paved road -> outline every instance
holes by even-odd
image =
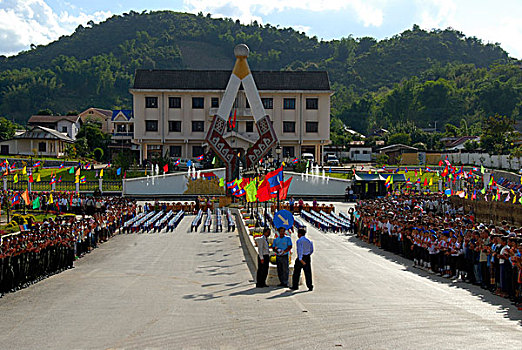
[[[522,348],[521,312],[508,308],[503,300],[466,285],[455,285],[411,269],[407,262],[363,244],[351,237],[325,234],[310,228],[309,233],[317,248],[312,261],[316,288],[313,292],[302,291],[291,293],[279,288],[255,289],[236,233],[188,233],[188,216],[175,233],[121,235],[114,238],[75,264],[75,268],[0,299],[0,347],[5,349],[34,348],[68,349],[73,348],[187,348],[192,349],[205,348],[311,348],[322,349],[342,347],[352,349],[498,348],[513,349]]]

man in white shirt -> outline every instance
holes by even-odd
[[[258,265],[256,283],[256,287],[259,288],[268,287],[266,284],[266,279],[268,274],[269,264],[269,247],[268,238],[271,234],[270,229],[271,228],[265,227],[263,231],[263,235],[256,239],[258,250]]]

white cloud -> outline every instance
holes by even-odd
[[[110,16],[110,12],[99,11],[93,14],[86,14],[82,12],[74,15],[66,11],[59,13],[54,12],[48,4],[43,0],[4,0],[0,2],[0,54],[7,55],[11,55],[15,54],[21,50],[28,49],[31,44],[39,45],[48,43],[59,38],[60,36],[69,34],[80,24],[85,24],[91,20],[98,22]]]
[[[423,28],[428,29],[439,28],[443,28],[448,26],[448,24],[454,22],[455,15],[457,11],[457,6],[453,0],[418,0],[418,5],[421,9],[420,17],[420,21],[419,25]]]
[[[249,23],[255,20],[262,23],[262,17],[274,13],[290,10],[303,10],[315,12],[330,11],[353,10],[358,18],[366,27],[371,26],[378,27],[382,25],[383,21],[383,13],[379,5],[381,5],[387,1],[383,0],[284,0],[286,1],[277,0],[184,0],[186,10],[195,13],[199,12],[210,13],[215,16],[238,18],[243,23]]]

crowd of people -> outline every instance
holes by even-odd
[[[413,266],[447,278],[452,278],[476,284],[496,294],[511,299],[520,309],[522,306],[522,229],[515,227],[504,222],[500,225],[486,224],[477,222],[473,213],[465,212],[463,208],[456,208],[447,197],[437,194],[424,195],[398,195],[359,202],[352,217],[355,234],[361,239],[412,260]]]
[[[26,231],[11,235],[0,236],[0,295],[10,291],[16,290],[50,275],[72,267],[75,259],[82,256],[97,247],[99,243],[107,241],[121,226],[127,219],[135,215],[139,209],[134,201],[121,197],[92,198],[95,203],[101,203],[99,210],[94,206],[95,210],[89,215],[84,214],[80,215],[58,216],[54,219],[50,218],[41,223],[29,222]],[[63,207],[59,212],[76,212],[70,201],[67,207]]]

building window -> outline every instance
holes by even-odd
[[[132,123],[133,124],[129,124],[129,132],[134,132],[134,124]]]
[[[261,98],[264,109],[273,109],[273,98]]]
[[[195,109],[203,109],[204,107],[204,98],[202,97],[193,97],[192,100],[192,108]]]
[[[41,152],[46,152],[46,142],[39,142],[38,145],[38,151]]]
[[[149,132],[157,132],[158,130],[158,121],[154,120],[147,120],[145,121],[146,125],[146,131]]]
[[[295,122],[285,121],[283,123],[283,133],[295,133]]]
[[[254,130],[254,125],[253,121],[246,121],[246,130],[244,130],[248,133],[252,133]]]
[[[309,133],[317,133],[318,131],[318,122],[306,122],[306,132]]]
[[[192,146],[192,157],[194,158],[198,157],[203,154],[204,154],[204,148],[200,146]]]
[[[168,122],[169,128],[169,132],[181,132],[181,121],[170,121]]]
[[[283,157],[295,157],[295,148],[292,146],[283,146]]]
[[[62,126],[62,133],[67,133],[68,132],[67,127],[68,126]]]
[[[116,124],[116,131],[120,133],[122,132],[126,132],[126,125],[124,124]]]
[[[169,108],[177,108],[177,109],[181,108],[181,97],[169,97]]]
[[[170,157],[181,157],[181,146],[170,146],[169,151]]]
[[[317,110],[318,108],[318,98],[306,98],[306,109],[309,110]]]
[[[192,121],[192,132],[203,132],[204,130],[204,121]]]
[[[145,97],[146,107],[147,108],[158,108],[158,98],[156,97]]]
[[[218,108],[219,106],[219,98],[217,97],[212,97],[211,100],[211,108]]]
[[[283,109],[291,110],[295,110],[295,98],[284,98],[283,101]]]

